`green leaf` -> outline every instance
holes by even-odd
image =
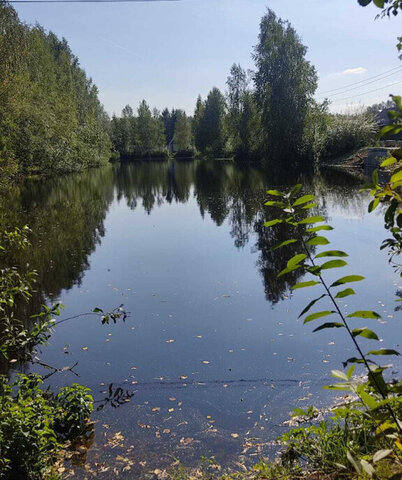
[[[266,203],[265,201],[265,206],[273,206],[281,208],[285,208],[286,206],[286,204],[282,202],[274,201],[267,201]]]
[[[348,380],[350,380],[355,370],[355,365],[351,365],[347,371],[346,373]]]
[[[358,393],[363,402],[372,410],[376,409],[378,406],[377,400],[363,390],[359,390]]]
[[[293,204],[292,206],[295,207],[310,202],[315,199],[315,196],[313,195],[304,195],[296,200]]]
[[[330,251],[326,251],[322,252],[315,256],[315,258],[330,257],[348,257],[348,254],[342,251],[338,250],[328,250]]]
[[[358,275],[350,275],[341,278],[334,282],[329,288],[334,287],[348,283],[356,282],[364,280],[365,277]]]
[[[320,225],[322,226],[318,226],[310,228],[305,231],[308,233],[315,233],[319,231],[328,230],[326,231],[333,230],[333,227],[332,227],[328,225]]]
[[[293,257],[287,262],[287,267],[290,268],[298,264],[308,257],[307,256],[306,254],[298,254]]]
[[[333,260],[326,262],[320,266],[322,270],[336,268],[340,268],[346,266],[347,264],[348,263],[343,260],[337,259],[338,260]]]
[[[294,290],[309,287],[314,286],[321,283],[321,282],[314,281],[312,280],[313,281],[301,282],[291,287],[292,290]]]
[[[380,198],[376,197],[378,198],[373,199],[369,204],[368,208],[368,212],[370,213],[375,210],[378,206],[380,202]]]
[[[306,210],[314,208],[318,206],[318,203],[310,203],[302,207],[303,210]]]
[[[361,336],[368,339],[380,340],[379,339],[376,333],[366,327],[362,327],[364,328],[357,328],[353,330],[352,330],[351,334],[352,332],[353,337],[360,336]]]
[[[380,166],[382,167],[386,167],[391,165],[397,162],[397,159],[393,157],[390,157],[383,161]]]
[[[326,245],[330,243],[325,237],[320,236],[316,236],[307,241],[306,243],[310,245]]]
[[[345,326],[341,323],[337,322],[329,322],[320,326],[314,330],[312,331],[315,332],[325,329],[332,328],[342,328]]]
[[[393,450],[389,449],[381,449],[383,450],[379,450],[374,454],[373,458],[373,462],[375,463],[385,458],[391,454]]]
[[[271,251],[274,251],[278,249],[291,244],[294,243],[298,242],[298,240],[296,239],[289,239],[271,248]]]
[[[325,218],[321,216],[311,216],[313,217],[308,217],[298,222],[299,225],[306,224],[312,224],[321,222],[325,221]]]
[[[302,186],[301,184],[296,184],[291,190],[288,195],[288,198],[292,198],[294,196],[301,190]]]
[[[298,318],[302,317],[302,316],[310,310],[312,306],[324,297],[328,295],[326,294],[322,294],[321,296],[311,301],[303,310],[300,314]],[[320,283],[319,281],[318,283]]]
[[[348,315],[347,316],[347,317],[352,318],[356,318],[375,319],[380,319],[381,317],[379,314],[373,311],[356,311]]]
[[[391,176],[390,182],[393,183],[398,182],[402,180],[402,170],[397,171],[395,174]]]
[[[273,196],[284,197],[285,195],[285,194],[277,190],[267,190],[267,192],[266,193]]]
[[[379,181],[378,175],[378,171],[379,170],[375,169],[372,174],[372,180],[374,185],[377,186],[378,184],[378,179]]]
[[[355,470],[358,474],[361,474],[361,467],[359,461],[355,459],[349,451],[347,451],[346,454],[347,454],[347,458],[349,461],[353,466]]]
[[[339,379],[348,381],[349,379],[347,375],[343,372],[339,370],[333,370],[332,369],[331,374],[334,378],[338,378]]]
[[[344,298],[351,295],[355,295],[356,294],[354,290],[350,288],[348,288],[346,289],[341,291],[336,294],[335,298]]]
[[[301,268],[301,265],[296,265],[292,267],[288,267],[281,271],[277,276],[277,278],[281,278],[280,277],[295,270]]]
[[[103,312],[103,310],[97,307],[93,309],[93,311],[94,313]]]
[[[304,323],[305,324],[314,320],[331,315],[337,312],[333,311],[321,311],[319,312],[318,312],[311,314],[305,318]]]
[[[393,349],[380,349],[378,350],[372,350],[367,353],[367,355],[394,355],[399,356],[400,354],[399,352]]]
[[[283,221],[279,219],[275,219],[264,223],[264,227],[270,227],[279,223],[283,223]]]

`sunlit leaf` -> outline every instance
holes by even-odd
[[[361,470],[362,470],[359,462],[357,459],[356,460],[348,450],[347,453],[347,458],[349,461],[351,463],[358,474],[361,474]]]
[[[274,251],[285,246],[298,242],[298,240],[296,239],[289,239],[271,248],[272,251]]]
[[[277,224],[282,223],[283,223],[283,221],[279,219],[275,219],[264,223],[264,227],[270,227]]]
[[[321,216],[311,216],[313,217],[308,217],[298,222],[298,224],[312,224],[321,222],[325,221],[325,218]]]
[[[394,355],[399,356],[400,354],[399,352],[393,349],[380,349],[378,350],[372,350],[367,353],[367,355]]]
[[[321,283],[321,282],[310,280],[312,281],[302,282],[301,282],[291,287],[292,290],[294,290],[309,287],[314,286]]]
[[[364,328],[357,328],[352,330],[352,334],[354,337],[359,336],[369,339],[379,340],[379,339],[376,333],[366,327],[362,327]]]
[[[352,318],[356,318],[375,319],[380,319],[381,317],[379,314],[373,311],[356,311],[348,315],[347,316],[347,317]]]
[[[309,311],[313,305],[317,303],[320,300],[326,296],[328,295],[326,294],[322,294],[321,296],[311,301],[303,310],[300,314],[298,318],[299,318]],[[319,281],[318,283],[320,283]]]
[[[315,256],[315,258],[330,257],[348,257],[348,254],[342,251],[338,250],[328,250],[330,251],[326,251],[322,252]]]
[[[305,324],[314,320],[331,315],[337,312],[333,311],[321,311],[319,312],[318,312],[311,314],[305,318],[304,323]]]
[[[326,245],[330,243],[325,237],[320,236],[316,236],[308,240],[306,243],[310,245]]]
[[[363,469],[367,474],[371,479],[373,477],[375,473],[375,469],[374,468],[369,462],[364,459],[362,459],[361,458],[360,463]]]
[[[278,278],[297,269],[302,267],[300,266],[302,265],[296,265],[292,267],[288,267],[281,271],[277,276],[277,278]]]
[[[368,208],[368,212],[370,213],[375,210],[378,206],[380,202],[380,198],[376,197],[378,198],[374,198],[369,204]]]
[[[293,257],[287,262],[287,267],[290,268],[298,264],[308,257],[307,256],[306,254],[298,254]]]
[[[347,262],[343,260],[338,259],[336,260],[331,260],[327,262],[326,262],[320,266],[322,270],[335,268],[339,268],[343,267],[347,265]]]
[[[398,182],[402,180],[402,170],[397,171],[395,174],[391,176],[390,182],[393,183]]]
[[[331,374],[334,378],[338,378],[339,379],[348,381],[349,379],[347,375],[343,372],[339,370],[333,370],[332,369]]]
[[[281,208],[285,208],[286,206],[286,204],[282,202],[274,201],[267,201],[266,203],[265,201],[265,206],[273,206]]]
[[[293,204],[292,206],[295,207],[310,202],[315,199],[315,196],[313,195],[304,195],[296,200]]]
[[[301,190],[302,186],[301,184],[296,184],[291,190],[288,195],[289,198],[291,198],[293,197]]]
[[[373,462],[375,463],[385,458],[391,454],[393,450],[389,449],[381,449],[383,450],[379,450],[374,454],[373,458]]]
[[[381,164],[380,166],[382,167],[386,167],[391,165],[397,162],[397,159],[393,157],[392,157],[385,159]]]
[[[348,275],[350,276],[346,276],[339,279],[332,284],[331,287],[334,287],[348,283],[356,282],[364,280],[365,277],[358,275]]]
[[[332,328],[343,328],[344,326],[342,323],[338,322],[328,322],[316,328],[316,329],[312,331],[315,332],[325,329]]]
[[[351,295],[355,295],[356,294],[354,290],[350,288],[348,288],[346,289],[341,291],[336,294],[335,298],[344,298]]]
[[[275,196],[284,197],[285,195],[284,193],[277,190],[267,190],[267,192],[266,193],[270,195]]]
[[[313,208],[318,207],[318,203],[310,203],[308,204],[303,206],[302,209],[304,210],[308,210]]]
[[[315,233],[319,231],[324,231],[324,230],[328,231],[333,230],[333,227],[332,227],[328,225],[320,225],[322,226],[318,226],[310,228],[305,231],[308,233]]]
[[[376,409],[378,406],[377,400],[363,390],[359,391],[359,395],[363,402],[372,410]]]

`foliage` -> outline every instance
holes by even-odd
[[[331,115],[328,120],[327,131],[323,144],[323,149],[322,156],[325,158],[333,158],[355,150],[367,145],[375,139],[377,131],[377,126],[375,120],[370,114],[364,113],[355,113],[357,114],[343,115],[339,114]]]
[[[270,8],[261,21],[260,26],[259,42],[254,51],[254,58],[257,70],[254,74],[255,92],[257,103],[262,114],[263,137],[263,146],[264,152],[273,163],[281,162],[283,166],[288,166],[298,158],[300,154],[308,109],[317,86],[317,77],[315,69],[305,58],[307,49],[302,43],[294,28],[287,22],[277,18],[274,12]]]
[[[38,25],[31,27],[20,22],[14,9],[3,1],[0,6],[0,173],[7,176],[38,171],[45,172],[55,171],[60,172],[81,170],[88,167],[100,165],[109,159],[110,145],[108,133],[108,119],[99,101],[97,89],[79,65],[78,58],[73,55],[65,39],[59,40],[52,32],[48,33]]]
[[[309,430],[294,431],[289,434],[290,442],[285,458],[298,459],[308,456],[315,458],[321,469],[325,469],[328,461],[332,469],[353,467],[360,475],[363,471],[370,477],[374,476],[376,459],[392,455],[396,463],[400,464],[402,445],[402,403],[401,384],[387,383],[382,374],[390,366],[378,364],[375,360],[378,356],[399,355],[396,350],[382,348],[364,353],[358,339],[380,340],[375,332],[366,326],[349,326],[356,319],[380,319],[381,315],[371,310],[358,310],[347,315],[343,313],[338,300],[357,293],[348,285],[365,279],[360,275],[344,275],[329,285],[324,278],[326,270],[342,268],[348,264],[344,259],[348,256],[344,251],[331,249],[323,251],[314,256],[308,246],[326,246],[331,243],[322,233],[332,230],[331,226],[324,223],[324,216],[314,215],[305,218],[305,212],[316,208],[315,195],[304,195],[297,197],[302,185],[297,185],[287,194],[273,189],[267,192],[273,199],[266,202],[266,206],[276,208],[283,212],[281,216],[266,223],[265,227],[274,228],[281,224],[289,224],[297,228],[296,235],[276,247],[278,248],[289,242],[299,245],[300,251],[287,261],[286,268],[278,273],[278,277],[300,270],[311,277],[294,285],[293,290],[308,288],[320,284],[324,293],[314,299],[304,308],[299,317],[304,317],[304,324],[323,319],[326,320],[315,328],[314,332],[335,328],[344,329],[357,351],[359,356],[347,359],[344,363],[345,367],[351,365],[346,372],[334,370],[332,375],[343,382],[326,388],[338,390],[349,390],[359,398],[351,404],[335,410],[335,427],[328,429],[325,422],[318,427],[314,426]],[[353,377],[356,365],[364,366],[368,380],[364,383]],[[327,309],[310,312],[317,303],[322,303],[326,299]],[[339,456],[335,453],[337,448],[345,457],[343,463],[338,460]],[[295,452],[295,444],[302,452]],[[320,456],[314,451],[320,447]],[[351,427],[352,436],[348,434]],[[352,426],[349,418],[353,419]],[[331,452],[335,454],[334,460]]]
[[[164,117],[160,115],[156,109],[152,112],[146,101],[141,101],[135,117],[132,109],[128,104],[123,110],[120,118],[113,116],[111,122],[111,138],[114,150],[119,153],[122,158],[127,157],[139,158],[152,157],[167,156],[165,131],[167,126],[164,123]]]
[[[385,228],[391,233],[392,237],[385,239],[380,249],[388,249],[390,257],[390,262],[394,264],[395,268],[402,272],[401,267],[394,259],[402,253],[402,199],[401,195],[402,177],[402,148],[397,148],[392,152],[392,156],[382,162],[381,167],[392,169],[392,174],[388,183],[384,187],[379,184],[378,170],[374,171],[372,177],[372,184],[368,186],[373,197],[374,197],[369,206],[369,212],[374,211],[381,203],[386,209],[384,216]],[[391,96],[393,100],[396,109],[388,112],[388,116],[392,122],[391,124],[383,127],[380,133],[381,136],[398,135],[402,130],[402,96]]]
[[[197,109],[194,123],[196,143],[198,149],[204,154],[216,157],[221,156],[225,153],[227,137],[225,124],[226,106],[225,98],[219,89],[215,87],[209,93],[203,107],[197,102]]]
[[[59,457],[63,443],[85,433],[89,425],[89,417],[93,408],[93,401],[88,389],[76,384],[62,388],[56,396],[40,388],[42,381],[39,375],[31,375],[27,376],[21,374],[13,384],[9,385],[5,377],[0,377],[1,382],[0,411],[0,477],[6,479],[30,479],[57,478],[54,467]]]
[[[191,124],[184,111],[180,110],[176,110],[176,120],[174,134],[174,144],[177,151],[180,152],[192,149],[193,142],[192,135]]]

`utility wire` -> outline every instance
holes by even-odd
[[[361,93],[362,94],[357,94],[353,96],[340,99],[337,99],[337,102],[345,101],[348,100],[368,94],[387,88],[391,88],[395,85],[401,84],[402,82],[402,80],[382,87],[365,92]]]
[[[364,83],[375,78],[381,77],[395,70],[400,70],[402,67],[398,66],[379,74],[365,79],[360,81],[345,85],[344,86],[329,90],[322,92],[319,93],[320,97],[321,96],[325,94],[330,93],[350,87],[356,85]]]
[[[329,98],[347,93],[354,90],[358,89],[377,82],[387,78],[396,74],[402,73],[402,67],[400,67],[400,69],[389,74],[381,77],[374,80],[368,81],[368,82],[361,85],[356,86],[352,88],[348,89],[326,96],[324,96],[320,95],[320,98]]]

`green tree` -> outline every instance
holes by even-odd
[[[193,134],[195,141],[195,145],[197,149],[201,151],[202,146],[204,142],[203,139],[203,133],[200,127],[202,119],[204,115],[205,105],[200,95],[199,95],[197,99],[196,106],[193,118],[192,126]]]
[[[226,104],[224,96],[218,88],[214,87],[210,92],[205,103],[204,111],[199,123],[197,134],[199,144],[198,147],[202,153],[210,155],[217,156],[224,154],[225,150],[226,142],[225,115],[226,117]]]
[[[177,117],[174,134],[174,140],[175,146],[178,151],[183,151],[191,149],[193,144],[192,140],[192,136],[191,125],[189,120],[184,111],[180,110],[176,110],[176,117]]]
[[[260,25],[259,43],[254,50],[254,58],[257,70],[254,76],[257,103],[262,112],[263,138],[264,152],[272,162],[279,163],[284,167],[296,162],[301,150],[307,112],[317,85],[317,77],[315,69],[305,58],[307,49],[301,42],[300,38],[289,23],[278,18],[273,11],[269,9],[262,19]]]

